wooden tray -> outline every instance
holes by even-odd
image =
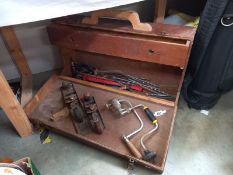
[[[127,159],[133,159],[137,163],[158,171],[162,172],[164,168],[166,158],[171,135],[175,119],[176,107],[174,107],[153,102],[149,99],[142,99],[136,95],[130,92],[126,94],[120,93],[125,91],[118,90],[114,92],[109,91],[106,86],[98,85],[68,77],[55,75],[41,88],[37,94],[26,107],[25,110],[30,119],[37,124],[42,124],[51,129],[57,132],[100,149],[114,154]],[[155,163],[150,163],[143,160],[139,160],[132,156],[121,139],[122,135],[132,132],[135,129],[139,127],[139,123],[134,114],[128,114],[127,116],[120,118],[107,110],[105,104],[113,98],[124,99],[129,100],[133,105],[142,104],[147,105],[151,110],[155,111],[163,109],[168,111],[165,115],[158,118],[159,126],[159,131],[144,142],[150,150],[157,152],[157,157]],[[55,112],[63,108],[63,102],[60,90],[61,84],[64,81],[68,81],[74,83],[75,88],[79,96],[82,97],[84,93],[88,92],[95,97],[99,109],[106,127],[103,134],[99,135],[89,131],[86,135],[76,134],[70,117],[61,120],[56,122],[51,121],[50,118]],[[139,149],[141,144],[139,142],[141,135],[153,127],[151,123],[144,113],[142,109],[137,109],[138,112],[144,123],[144,129],[131,140]]]

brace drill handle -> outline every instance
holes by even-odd
[[[131,141],[130,142],[128,138],[124,136],[123,139],[128,148],[131,152],[136,158],[141,159],[142,157],[141,153],[139,151]]]

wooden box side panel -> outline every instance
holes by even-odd
[[[135,61],[118,57],[108,56],[103,55],[99,54],[95,54],[86,52],[77,52],[71,57],[75,62],[79,63],[83,63],[97,68],[97,69],[110,71],[113,70],[121,72],[124,74],[129,75],[135,76],[147,79],[152,82],[160,86],[165,88],[167,87],[169,88],[164,90],[167,90],[171,93],[171,94],[176,95],[178,89],[180,78],[182,74],[183,70],[175,67],[157,64],[154,63],[154,64],[146,62],[140,61]]]
[[[103,55],[90,53],[86,52],[77,52],[73,50],[61,48],[61,53],[64,60],[64,75],[71,76],[71,62],[73,61],[76,63],[86,64],[96,68],[100,70],[109,71],[113,71],[111,70],[122,72],[123,74],[135,76],[144,78],[160,86],[162,91],[169,93],[176,97],[179,90],[183,70],[182,69],[169,66],[148,63],[139,61],[135,61]],[[152,98],[155,100],[150,100],[155,102],[159,100],[161,104],[165,104],[162,102],[166,101],[168,105],[173,106],[175,105],[175,100],[173,101],[158,99]],[[144,95],[144,99],[152,97],[147,97]]]
[[[42,87],[37,93],[29,102],[24,108],[25,113],[28,115],[30,115],[35,109],[44,99],[47,95],[54,87],[54,83],[59,80],[57,75],[53,75]]]

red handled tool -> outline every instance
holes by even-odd
[[[135,91],[142,92],[143,90],[143,88],[141,86],[137,85],[129,85],[129,88]]]
[[[114,81],[104,78],[91,75],[84,74],[82,77],[82,79],[86,81],[93,82],[106,85],[112,86],[116,86],[123,90],[128,89],[134,90],[135,91],[142,92],[143,90],[143,88],[141,86],[137,85],[129,85],[127,86],[123,85],[120,83],[116,81]]]
[[[122,85],[120,83],[107,79],[95,76],[89,75],[85,75],[87,74],[83,75],[83,80],[97,83],[106,85],[117,86],[121,87]]]

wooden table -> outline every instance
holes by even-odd
[[[21,75],[21,82],[22,90],[21,105],[18,101],[12,91],[6,79],[1,70],[0,71],[0,105],[3,110],[21,137],[25,137],[31,135],[33,131],[33,129],[23,108],[26,103],[32,98],[32,76],[31,72],[24,55],[19,42],[14,32],[13,28],[10,26],[8,27],[4,27],[0,29],[3,38],[6,46],[9,52]],[[163,22],[165,13],[166,3],[167,0],[155,0],[155,18],[154,22],[160,23]]]
[[[21,48],[16,36],[12,27],[4,27],[0,29],[0,30],[6,46],[21,75],[21,85],[22,89],[21,102],[21,106],[20,104],[16,98],[10,87],[3,74],[0,69],[0,105],[3,110],[21,137],[25,137],[31,135],[32,131],[32,127],[23,109],[23,107],[32,97],[32,76],[31,72]]]

